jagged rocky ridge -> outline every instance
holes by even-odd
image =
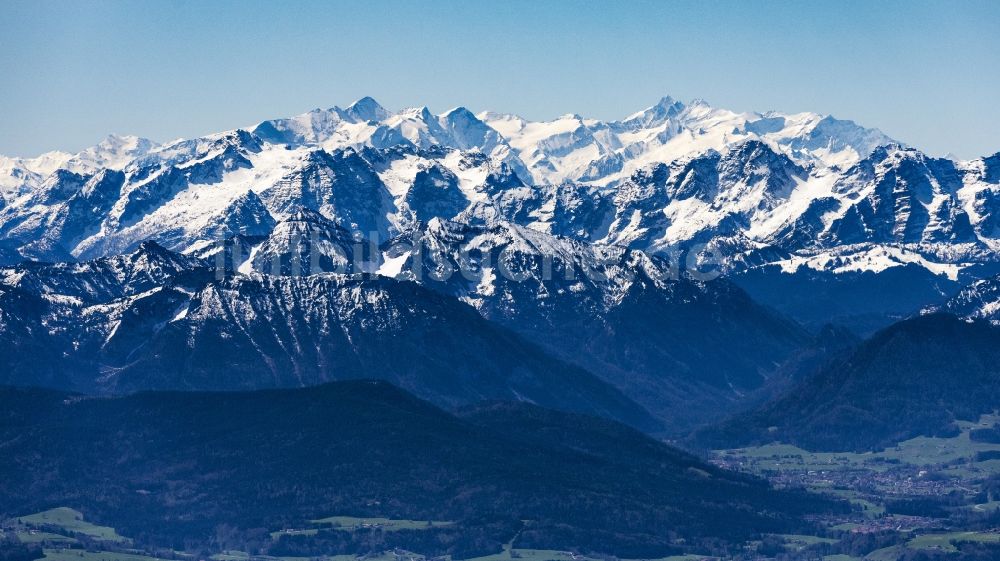
[[[586,370],[553,358],[532,342],[486,320],[465,304],[410,283],[372,275],[365,278],[319,273],[308,276],[220,275],[213,269],[147,241],[133,254],[78,264],[28,264],[0,271],[0,340],[3,377],[0,384],[49,386],[88,392],[125,392],[154,389],[225,390],[307,386],[329,381],[362,378],[383,378],[447,408],[491,399],[520,400],[617,419],[647,430],[658,430],[661,425],[642,408]]]
[[[0,234],[7,249],[37,259],[87,258],[124,252],[151,238],[174,250],[188,251],[221,236],[263,234],[300,205],[312,209],[348,228],[383,241],[432,218],[496,217],[555,234],[667,253],[695,248],[702,258],[706,243],[731,271],[772,264],[785,272],[806,268],[827,272],[876,271],[911,262],[953,280],[974,264],[995,262],[1000,155],[962,163],[928,156],[854,124],[814,115],[736,114],[698,102],[687,105],[668,99],[625,120],[605,123],[571,116],[536,124],[509,115],[473,114],[461,108],[436,116],[425,109],[389,112],[367,97],[346,109],[334,108],[163,146],[135,140],[108,142],[76,156],[4,159]]]
[[[384,260],[398,268],[397,278],[408,279],[467,302],[487,318],[538,342],[557,356],[593,371],[680,431],[732,408],[741,397],[764,386],[777,367],[810,342],[810,335],[794,323],[753,302],[743,291],[724,279],[701,281],[684,276],[671,261],[634,250],[555,237],[504,221],[480,225],[435,220],[411,234],[392,241]]]
[[[995,325],[1000,325],[1000,275],[976,281],[966,286],[941,306],[937,309],[969,319],[985,320]]]

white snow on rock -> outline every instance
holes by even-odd
[[[686,104],[666,96],[657,103],[618,121],[601,121],[570,113],[549,121],[530,121],[515,115],[455,108],[438,115],[423,107],[391,111],[366,97],[344,108],[318,109],[292,117],[264,121],[254,126],[161,145],[135,136],[113,136],[77,154],[53,152],[34,158],[0,158],[0,259],[32,258],[60,261],[126,253],[150,238],[173,250],[194,253],[229,235],[265,235],[294,208],[303,207],[379,243],[436,218],[480,223],[501,220],[551,234],[654,252],[681,251],[704,245],[723,250],[730,268],[771,262],[788,271],[803,266],[841,272],[916,264],[952,279],[970,264],[994,260],[1000,241],[1000,157],[963,162],[931,157],[893,141],[878,131],[818,113],[740,113],[714,107],[699,99]],[[396,262],[387,260],[381,267],[390,271]]]

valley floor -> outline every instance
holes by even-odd
[[[1000,548],[989,548],[989,544],[1000,544],[1000,443],[980,442],[969,438],[972,430],[994,427],[1000,416],[984,415],[978,423],[959,423],[961,434],[948,438],[918,437],[879,452],[858,453],[842,452],[811,452],[791,445],[775,444],[746,448],[714,451],[712,463],[724,468],[752,473],[766,478],[778,487],[797,487],[848,499],[858,508],[851,515],[832,517],[822,521],[828,530],[822,536],[786,537],[781,547],[799,553],[788,557],[801,559],[892,561],[899,559],[1000,559]],[[972,556],[981,554],[974,544],[987,544],[986,557]],[[774,551],[761,551],[762,557]]]

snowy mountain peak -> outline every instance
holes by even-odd
[[[343,112],[359,121],[365,121],[369,122],[376,121],[381,121],[390,117],[392,114],[371,97],[366,96],[356,101],[346,108]]]
[[[655,107],[665,108],[669,108],[676,105],[684,106],[679,101],[668,95],[662,97],[657,103]]]
[[[147,266],[151,263],[169,263],[173,264],[182,263],[190,263],[188,259],[171,252],[153,240],[147,240],[140,243],[136,249],[127,256],[132,263],[140,263]]]
[[[677,116],[685,107],[683,103],[675,100],[669,96],[663,96],[656,104],[641,111],[635,113],[626,118],[623,122],[626,125],[633,128],[649,127],[661,124],[668,119]]]
[[[95,148],[108,151],[128,151],[134,153],[144,153],[155,147],[155,143],[151,140],[133,135],[124,135],[110,134],[103,140],[97,144]]]
[[[465,120],[474,119],[478,120],[472,112],[463,106],[457,106],[442,114],[442,117],[448,119],[456,119],[460,118]]]
[[[147,154],[159,146],[151,140],[132,135],[122,136],[111,134],[94,147],[88,148],[76,155],[77,159],[95,169],[104,168],[112,168],[119,169],[124,167],[127,163],[136,158]]]

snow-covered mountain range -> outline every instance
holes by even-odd
[[[832,320],[863,334],[926,308],[942,306],[966,284],[1000,272],[1000,154],[963,162],[929,156],[867,128],[821,115],[741,114],[668,98],[620,121],[604,122],[569,115],[546,123],[458,108],[436,116],[425,108],[390,112],[368,97],[353,104],[162,145],[134,137],[112,137],[81,153],[0,159],[0,344],[10,349],[3,383],[38,383],[88,390],[123,391],[146,388],[251,388],[307,384],[377,374],[450,407],[484,398],[516,398],[611,415],[645,427],[661,423],[677,432],[727,411],[775,379],[787,379],[827,351],[812,335]],[[978,307],[964,316],[987,317],[995,290],[974,286],[947,306]],[[438,367],[461,354],[468,365],[456,378],[443,379]],[[214,378],[222,348],[232,368],[231,379]],[[567,383],[583,393],[563,400],[556,395]],[[492,373],[473,384],[477,372]]]
[[[315,110],[292,118],[268,120],[252,127],[161,145],[134,137],[113,137],[78,154],[50,153],[34,159],[0,158],[0,233],[7,256],[51,260],[89,258],[129,251],[148,238],[179,251],[192,252],[217,237],[266,234],[295,207],[312,208],[345,228],[384,241],[433,218],[479,221],[506,220],[548,233],[655,252],[669,252],[706,244],[720,254],[729,269],[776,262],[787,272],[804,267],[835,272],[882,269],[911,262],[953,279],[970,264],[993,260],[1000,230],[1000,155],[962,163],[931,157],[895,142],[876,130],[817,114],[737,113],[712,107],[699,100],[686,105],[668,98],[620,121],[605,122],[569,115],[547,122],[531,122],[516,116],[486,112],[475,115],[461,107],[436,116],[424,108],[390,112],[368,97],[343,109]]]
[[[888,315],[901,318],[925,305],[938,305],[963,284],[997,272],[1000,227],[1000,153],[968,162],[932,157],[855,123],[817,114],[740,113],[714,108],[701,100],[685,104],[669,98],[618,121],[605,122],[572,115],[541,123],[510,115],[457,108],[436,116],[425,108],[390,111],[366,97],[345,108],[334,107],[189,140],[158,144],[136,137],[113,137],[77,154],[51,153],[35,158],[0,158],[0,264],[23,260],[70,261],[126,253],[150,239],[179,252],[207,257],[222,239],[237,237],[257,244],[301,210],[316,212],[349,234],[379,245],[437,219],[473,225],[510,223],[550,235],[659,254],[685,268],[712,269],[731,275],[757,298],[810,325],[833,320],[853,322],[834,302],[805,315],[787,305],[789,293],[755,289],[791,275],[810,279],[794,289],[806,297],[827,292],[826,284],[869,273],[885,281],[879,290],[892,294],[898,271],[916,271],[910,292],[922,294],[920,301],[888,299]],[[837,294],[840,302],[868,299],[869,287],[861,294]],[[886,323],[880,320],[855,327],[863,331]],[[383,266],[375,250],[371,267]]]

